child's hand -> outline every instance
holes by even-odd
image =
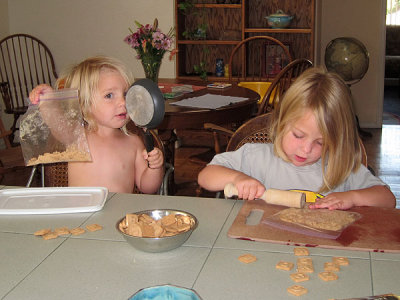
[[[40,95],[45,93],[48,92],[53,91],[52,87],[46,84],[41,84],[37,86],[29,93],[29,100],[30,100],[32,104],[38,104]]]
[[[262,184],[257,180],[242,173],[241,175],[237,177],[233,183],[234,183],[238,191],[238,198],[240,198],[244,200],[253,200],[262,196],[265,191],[265,188],[263,184]]]
[[[350,193],[346,192],[337,192],[329,194],[323,198],[317,199],[315,203],[315,204],[308,205],[310,209],[327,208],[331,210],[339,209],[340,210],[346,210],[351,208],[356,205],[354,205],[353,198]]]
[[[155,147],[151,152],[148,153],[145,149],[142,153],[144,159],[148,161],[148,165],[150,169],[158,169],[162,167],[164,162],[164,159],[162,151],[158,148]]]

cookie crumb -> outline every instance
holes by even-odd
[[[307,293],[308,291],[307,289],[302,286],[298,285],[294,285],[289,287],[288,286],[287,291],[290,293],[296,296],[300,296]]]
[[[251,254],[245,254],[238,257],[239,262],[240,261],[247,264],[254,262],[257,260],[256,256],[255,256]]]

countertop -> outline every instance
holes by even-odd
[[[286,288],[295,284],[289,277],[290,272],[276,269],[275,265],[281,260],[295,263],[297,258],[293,253],[294,246],[232,239],[226,234],[243,204],[238,200],[133,194],[109,194],[103,210],[93,213],[83,213],[52,215],[0,215],[0,299],[127,299],[141,288],[164,284],[171,284],[194,289],[204,300],[213,299],[339,299],[389,293],[400,293],[400,254],[313,248],[308,248],[316,270],[310,274],[310,280],[298,284],[308,288],[308,293],[299,297],[287,293]],[[160,253],[148,253],[137,250],[128,244],[115,228],[116,223],[125,213],[158,208],[166,208],[183,210],[194,214],[199,222],[199,226],[183,246],[172,251]],[[103,226],[103,230],[86,233],[82,235],[61,237],[47,241],[32,234],[39,229],[48,228],[85,226],[94,222]],[[333,256],[346,256],[349,260],[349,266],[343,266],[338,273],[339,280],[324,282],[317,276],[323,269],[324,262],[331,261]],[[249,252],[257,257],[257,261],[248,265],[238,261],[238,256]]]

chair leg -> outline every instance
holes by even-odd
[[[160,188],[159,194],[162,195],[168,195],[168,191],[169,179],[170,175],[174,172],[174,168],[170,163],[166,162],[165,164],[166,170],[163,180],[163,181]]]
[[[36,165],[32,167],[32,169],[31,174],[26,185],[26,187],[30,187],[32,183],[34,177],[37,170],[37,165]],[[41,176],[41,186],[44,187],[45,187],[45,183],[44,164],[41,164],[41,170],[40,168]]]
[[[15,133],[17,130],[18,129],[16,125],[19,117],[19,115],[15,114],[14,115],[13,123],[10,129],[11,130],[11,134],[10,134],[9,138],[11,145],[15,146],[19,144],[18,143],[14,143],[15,135]]]
[[[35,173],[36,173],[37,165],[36,165],[32,167],[31,174],[26,185],[26,187],[30,187],[34,177]]]

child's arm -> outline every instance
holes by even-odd
[[[386,186],[382,185],[376,185],[369,188],[348,191],[346,192],[336,192],[329,194],[324,198],[318,199],[316,203],[310,206],[310,208],[318,208],[339,209],[344,210],[349,209],[355,206],[372,206],[387,207],[394,208],[396,204],[396,200],[393,194]]]
[[[157,192],[161,185],[163,179],[164,171],[164,159],[162,151],[158,148],[154,148],[151,152],[147,153],[146,149],[142,150],[141,155],[138,155],[138,159],[136,161],[136,165],[135,167],[136,171],[137,185],[139,189],[142,193],[151,194]]]
[[[208,190],[213,191],[219,191],[224,189],[225,185],[229,183],[233,183],[236,187],[238,191],[238,197],[245,200],[252,200],[261,197],[265,190],[265,188],[262,183],[255,179],[239,171],[228,168],[218,165],[208,165],[199,173],[198,178],[198,182],[200,186]]]

